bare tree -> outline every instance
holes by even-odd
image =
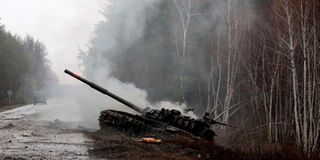
[[[175,6],[178,12],[178,16],[177,16],[181,24],[182,33],[182,37],[180,39],[177,30],[175,33],[176,45],[176,49],[179,65],[180,88],[181,96],[184,103],[186,103],[186,101],[184,93],[184,72],[186,65],[187,56],[186,54],[187,44],[188,34],[191,18],[193,15],[191,12],[191,8],[192,4],[191,0],[173,0]]]

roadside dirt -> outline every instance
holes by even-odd
[[[16,108],[23,106],[24,105],[19,104],[11,105],[1,105],[0,103],[0,112],[2,112]]]
[[[150,135],[154,135],[154,133],[149,133],[144,136],[143,135],[137,136],[128,136],[127,134],[111,130],[106,131],[99,131],[86,134],[93,140],[93,147],[89,149],[89,155],[100,158],[125,160],[126,159],[134,160],[138,159],[145,160],[153,159],[162,160],[175,160],[216,159],[234,159],[238,158],[232,151],[224,148],[220,146],[214,145],[212,141],[204,141],[197,139],[192,139],[184,137],[178,136],[170,137],[166,137],[166,135],[157,135],[162,139],[162,143],[158,144],[153,144],[145,143],[138,141],[143,137]]]

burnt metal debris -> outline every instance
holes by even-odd
[[[132,103],[112,93],[98,85],[89,81],[74,73],[66,69],[64,72],[88,85],[94,89],[104,94],[109,96],[123,104],[141,114],[137,115],[121,111],[113,110],[105,110],[101,111],[99,119],[99,123],[102,130],[110,127],[113,128],[117,128],[123,131],[132,131],[137,134],[143,131],[152,130],[159,130],[166,128],[167,131],[173,131],[173,132],[177,130],[185,132],[190,133],[194,136],[200,137],[207,140],[213,140],[216,134],[211,128],[212,125],[217,124],[229,126],[227,124],[221,123],[214,120],[210,118],[208,112],[200,119],[195,119],[181,114],[181,112],[177,110],[171,109],[171,110],[163,108],[159,110],[148,107],[146,108],[139,107]]]

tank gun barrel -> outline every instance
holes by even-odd
[[[122,98],[110,92],[106,89],[94,83],[89,81],[74,73],[66,69],[64,72],[69,75],[75,78],[88,85],[92,88],[104,94],[109,96],[123,104],[138,112],[142,114],[144,113],[144,109],[141,108]]]

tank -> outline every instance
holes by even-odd
[[[69,75],[79,80],[88,85],[92,88],[102,93],[103,94],[107,95],[121,103],[135,111],[140,114],[133,114],[126,112],[115,110],[104,110],[100,112],[99,121],[100,129],[103,130],[109,128],[115,128],[127,132],[132,132],[136,134],[150,130],[155,131],[161,131],[165,130],[166,132],[171,133],[177,132],[187,134],[207,140],[214,140],[214,137],[218,135],[211,129],[213,125],[217,124],[229,126],[227,124],[221,123],[211,119],[207,112],[202,118],[198,119],[192,118],[188,116],[182,115],[180,111],[172,109],[171,110],[163,108],[161,109],[155,109],[151,107],[142,108],[110,92],[106,89],[94,83],[89,81],[74,73],[66,69],[64,72]]]

